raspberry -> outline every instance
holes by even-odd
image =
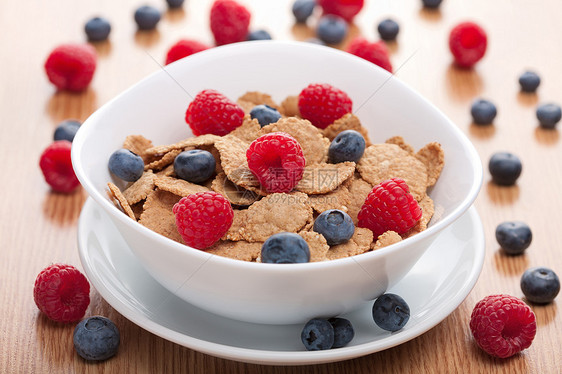
[[[185,57],[189,56],[195,53],[205,50],[209,48],[208,46],[195,40],[182,39],[177,42],[168,50],[165,63],[166,65]]]
[[[370,42],[362,37],[356,37],[351,41],[346,50],[347,52],[364,59],[392,73],[393,69],[389,57],[389,53],[387,47],[382,41],[378,42]]]
[[[54,191],[64,193],[70,193],[80,185],[80,183],[75,174],[72,166],[71,157],[71,147],[72,143],[66,140],[60,140],[52,143],[45,149],[41,155],[39,164],[46,181]]]
[[[318,3],[323,10],[323,14],[332,14],[337,15],[343,18],[348,22],[352,22],[354,18],[362,9],[364,4],[364,0],[319,0]]]
[[[186,244],[197,249],[203,249],[207,248],[216,242],[227,232],[231,225],[233,220],[233,210],[228,200],[223,195],[210,191],[208,192],[201,192],[183,197],[179,202],[174,205],[173,210],[175,217],[177,229]]]
[[[449,48],[453,55],[455,62],[459,67],[468,68],[472,67],[475,64],[484,56],[487,46],[487,37],[485,31],[478,25],[472,22],[465,22],[459,24],[452,29],[449,36]]]
[[[213,134],[221,136],[225,135],[241,125],[245,113],[238,105],[230,100],[222,94],[214,90],[208,89],[200,92],[189,105],[186,113],[185,120],[192,130],[193,134],[197,136],[204,134]]]
[[[221,45],[238,42],[246,40],[248,33],[251,15],[249,11],[242,5],[232,0],[216,0],[213,4],[210,11],[210,27],[217,45]]]
[[[493,356],[504,358],[509,357],[529,347],[534,339],[536,332],[536,318],[530,307],[521,300],[515,297],[508,295],[491,295],[486,297],[477,303],[472,312],[470,322],[470,329],[477,343],[484,351]]]
[[[252,142],[249,147],[246,153],[249,168],[259,181],[262,187],[268,192],[287,192],[291,191],[301,179],[303,175],[305,164],[305,160],[302,148],[296,139],[286,133],[280,132],[274,132],[261,136]]]
[[[316,127],[323,129],[344,115],[352,111],[352,101],[346,93],[337,88],[325,83],[318,83],[316,84],[310,84],[301,91],[298,97],[298,106],[302,117],[310,121]]]
[[[391,178],[374,187],[367,197],[361,209],[358,214],[358,226],[370,229],[373,233],[375,238],[389,230],[395,231],[399,234],[403,234],[413,227],[422,216],[422,212],[417,202],[409,192],[409,187],[402,179],[396,178]]]
[[[96,60],[97,56],[95,50],[91,45],[85,44],[64,44],[55,48],[49,55],[44,65],[48,78],[58,89],[74,91],[80,91],[86,88],[92,80],[96,67]]]
[[[34,286],[34,299],[37,306],[47,317],[57,322],[62,322],[66,323],[80,320],[84,315],[87,308],[90,302],[89,294],[90,290],[90,286],[85,276],[77,269],[73,266],[64,264],[53,264],[42,270],[37,277]]]

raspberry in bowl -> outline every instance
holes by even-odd
[[[166,66],[102,107],[85,121],[73,142],[73,164],[77,177],[92,199],[107,212],[132,251],[154,279],[182,299],[209,312],[247,322],[277,324],[303,323],[315,317],[340,315],[373,300],[402,279],[442,231],[465,213],[478,194],[482,180],[481,162],[473,146],[457,127],[432,105],[397,79],[390,79],[389,72],[351,54],[306,43],[274,41],[253,41],[232,44],[203,51]],[[445,156],[444,166],[437,181],[431,179],[427,170],[423,182],[417,185],[409,173],[400,176],[422,208],[425,194],[433,200],[435,212],[426,229],[393,244],[352,256],[314,262],[314,252],[307,263],[261,263],[224,257],[205,248],[201,250],[184,244],[179,233],[172,239],[130,218],[115,206],[107,194],[108,181],[122,191],[130,184],[116,177],[108,170],[108,160],[130,135],[139,134],[152,141],[154,149],[195,137],[186,121],[186,110],[200,91],[214,90],[244,109],[248,117],[258,92],[270,94],[261,103],[280,110],[284,117],[263,127],[257,124],[256,131],[263,135],[290,131],[306,120],[299,117],[298,95],[308,85],[325,83],[344,91],[354,105],[343,118],[355,118],[361,122],[358,132],[370,139],[358,163],[344,160],[336,164],[339,177],[347,179],[354,177],[356,171],[367,180],[360,184],[369,191],[376,183],[377,174],[372,172],[379,149],[393,150],[399,163],[414,158],[413,164],[420,165],[424,156],[431,153],[430,144],[439,144]],[[325,129],[315,128],[322,135],[309,146],[300,141],[305,161],[303,176],[294,171],[301,167],[300,156],[291,161],[293,169],[287,169],[288,181],[296,184],[290,192],[266,191],[259,201],[244,209],[234,206],[234,221],[242,226],[234,234],[243,235],[251,245],[258,247],[279,230],[272,226],[282,221],[288,226],[307,226],[309,243],[322,235],[313,230],[313,221],[305,218],[288,204],[304,204],[312,193],[303,182],[307,178],[306,165],[326,163],[329,143],[337,135],[329,124]],[[254,138],[239,141],[246,146],[237,148],[224,141],[235,131],[238,138],[245,136],[244,125],[236,122],[228,135],[202,134],[196,138],[201,145],[212,142],[221,159],[246,159],[246,151]],[[174,224],[174,217],[168,214],[176,202],[169,191],[158,190],[159,200],[169,207],[155,212],[154,217],[160,221],[165,214],[169,224]],[[275,201],[275,209],[257,209],[252,206]],[[216,164],[216,173],[230,173],[222,162]],[[210,188],[201,181],[193,195]],[[298,149],[290,139],[283,139],[289,149]],[[311,151],[313,145],[322,148],[326,153]],[[270,160],[258,159],[258,165],[271,164]],[[369,228],[355,226],[358,231],[371,232]],[[145,158],[145,167],[155,160]],[[248,234],[256,226],[263,230]],[[218,236],[222,227],[212,232]],[[380,86],[376,96],[371,95]]]

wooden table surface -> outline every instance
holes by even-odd
[[[530,1],[526,0],[445,0],[438,12],[422,9],[421,0],[369,0],[350,31],[375,40],[378,21],[390,16],[399,22],[401,29],[397,42],[388,45],[398,78],[412,86],[449,116],[476,146],[485,167],[484,182],[476,204],[486,234],[486,252],[483,270],[475,287],[463,303],[441,323],[418,338],[391,349],[345,362],[312,366],[276,367],[241,363],[215,358],[164,340],[140,328],[120,315],[93,289],[87,315],[102,314],[118,324],[122,338],[118,355],[104,363],[87,363],[74,352],[72,342],[73,325],[56,325],[40,314],[31,296],[36,275],[52,262],[62,262],[81,267],[76,244],[77,221],[87,194],[82,190],[68,196],[50,192],[37,164],[42,150],[51,142],[53,130],[60,121],[70,118],[85,120],[92,112],[137,81],[160,68],[168,48],[182,36],[213,43],[207,19],[211,0],[187,0],[182,10],[166,11],[156,31],[138,33],[132,17],[136,7],[148,2],[165,10],[165,0],[15,1],[0,1],[0,49],[3,54],[0,65],[0,148],[5,188],[0,198],[0,373],[134,372],[139,373],[188,372],[212,373],[375,373],[461,372],[466,373],[559,373],[562,369],[562,317],[556,312],[562,297],[545,306],[531,306],[537,317],[537,335],[530,349],[507,360],[493,359],[476,347],[467,325],[474,304],[488,294],[503,293],[523,297],[519,284],[521,274],[531,266],[548,266],[562,276],[562,201],[559,192],[562,187],[562,144],[559,130],[539,129],[534,110],[542,102],[562,103],[562,24],[559,20],[562,4],[559,0]],[[95,14],[107,17],[113,26],[109,41],[95,45],[99,55],[97,72],[89,89],[79,94],[58,91],[47,81],[42,64],[54,46],[67,42],[85,42],[84,23]],[[459,70],[452,65],[447,45],[448,30],[463,20],[475,20],[488,32],[489,46],[487,54],[474,70]],[[311,27],[295,25],[290,10],[291,0],[275,1],[239,0],[252,11],[252,28],[267,28],[275,39],[303,40],[314,34]],[[533,243],[523,256],[509,257],[500,250],[494,235],[497,224],[511,220],[527,221],[533,232]],[[491,183],[487,165],[492,152],[507,150],[521,157],[524,172],[514,187],[499,187]],[[489,98],[499,107],[494,126],[473,126],[469,113],[471,101],[478,97]],[[517,81],[519,74],[530,67],[543,77],[537,94],[520,94]]]

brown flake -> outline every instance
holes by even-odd
[[[371,145],[371,143],[367,129],[363,127],[358,117],[351,113],[347,113],[339,119],[335,121],[323,130],[323,135],[331,141],[341,132],[347,130],[354,130],[360,133],[364,138],[367,146]]]
[[[219,173],[213,181],[211,185],[211,189],[221,194],[227,198],[232,204],[240,206],[248,206],[258,200],[260,196],[253,192],[245,189],[235,184],[227,178],[224,173]]]
[[[279,109],[280,112],[283,116],[288,117],[301,117],[298,105],[298,96],[288,96],[283,100]]]
[[[223,241],[221,240],[205,250],[208,253],[224,257],[226,257],[249,262],[255,261],[261,255],[261,248],[263,243],[257,242],[252,243],[244,241]]]
[[[402,240],[402,238],[399,234],[394,231],[389,230],[380,235],[379,236],[376,241],[373,242],[371,246],[373,250],[379,249],[396,243]]]
[[[427,183],[427,187],[433,186],[436,182],[440,175],[445,163],[444,158],[444,152],[440,144],[436,142],[432,142],[427,144],[419,150],[416,154],[416,158],[422,162],[426,166],[427,170],[428,178]]]
[[[259,137],[259,131],[261,127],[257,119],[252,119],[248,114],[244,116],[242,125],[233,130],[228,134],[238,138],[246,142],[250,143]]]
[[[152,147],[146,150],[146,153],[152,155],[161,155],[169,152],[173,150],[181,149],[181,150],[189,148],[196,148],[207,145],[213,145],[220,137],[216,135],[210,134],[206,134],[195,137],[191,137],[176,143],[168,145],[164,145]]]
[[[346,180],[353,176],[355,169],[355,162],[343,162],[335,164],[323,163],[308,165],[304,168],[303,176],[295,188],[296,191],[298,191],[313,195],[320,194],[324,194],[332,191],[339,187]]]
[[[253,175],[248,167],[246,156],[246,151],[249,145],[249,143],[232,135],[226,135],[216,142],[215,145],[220,155],[222,168],[228,179],[237,185],[255,192],[259,191],[260,184],[256,177]]]
[[[148,195],[155,187],[154,181],[156,177],[152,170],[148,170],[143,173],[142,176],[123,191],[123,195],[131,206],[136,203],[140,201],[145,199]]]
[[[197,184],[191,183],[181,179],[177,179],[172,177],[163,176],[159,176],[155,178],[155,185],[160,189],[174,194],[182,197],[201,192],[209,191],[208,188]]]
[[[352,256],[359,254],[364,253],[370,250],[370,246],[373,239],[373,233],[368,229],[364,228],[356,227],[353,235],[351,239],[345,243],[337,245],[331,247],[327,254],[329,260],[347,257]]]
[[[173,207],[182,197],[163,190],[157,189],[150,193],[143,207],[144,210],[140,216],[139,223],[152,230],[168,238],[181,243],[184,243],[177,229],[175,221],[175,217],[172,210]]]
[[[298,233],[307,243],[309,248],[310,254],[310,262],[316,262],[323,261],[327,260],[327,254],[330,248],[325,239],[321,234],[311,231],[302,231]]]
[[[126,138],[123,144],[123,148],[127,149],[140,156],[143,160],[146,163],[151,161],[151,157],[146,151],[153,146],[152,141],[148,139],[141,135],[130,135],[126,137]]]
[[[347,212],[352,219],[355,225],[357,225],[357,216],[366,199],[372,188],[371,184],[367,182],[361,178],[354,176],[351,180],[348,189],[349,189],[350,201],[347,206],[348,208]]]
[[[127,201],[127,200],[123,195],[118,187],[114,183],[108,182],[108,189],[109,187],[108,196],[113,199],[117,206],[121,208],[129,217],[136,220],[135,215]]]
[[[264,104],[276,109],[279,109],[279,106],[273,101],[272,97],[268,94],[256,91],[249,91],[237,99],[237,104],[242,107],[245,113],[249,113],[254,106]]]
[[[348,186],[349,183],[346,181],[336,189],[326,194],[310,195],[309,197],[310,203],[312,207],[316,212],[321,213],[326,210],[333,209],[338,209],[347,212],[352,199]],[[350,179],[347,181],[351,181],[351,177]]]
[[[404,150],[413,155],[415,153],[414,149],[411,145],[406,143],[402,136],[395,136],[386,140],[385,143],[389,144],[393,144],[397,145]]]
[[[242,235],[241,232],[242,227],[246,225],[247,217],[247,210],[243,210],[233,209],[233,221],[227,233],[223,236],[222,240],[239,241],[245,240]]]
[[[427,194],[419,201],[419,205],[422,211],[422,215],[421,219],[417,222],[415,226],[410,229],[409,231],[402,235],[403,239],[409,237],[426,230],[430,221],[433,216],[434,212],[434,202]]]
[[[157,157],[151,162],[145,165],[145,170],[153,170],[157,171],[162,169],[173,163],[177,155],[178,155],[184,150],[180,149],[176,149],[168,152],[159,157]]]

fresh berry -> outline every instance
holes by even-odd
[[[190,127],[194,135],[197,136],[204,134],[212,134],[220,136],[224,136],[242,124],[244,115],[242,108],[222,94],[214,90],[209,89],[199,92],[190,104],[186,112],[185,120]]]
[[[166,0],[166,2],[168,6],[170,9],[174,9],[182,7],[184,0]]]
[[[94,17],[88,21],[85,25],[85,32],[89,41],[94,41],[94,42],[107,40],[111,30],[111,26],[108,20],[102,17]]]
[[[151,30],[155,29],[161,18],[161,14],[159,10],[151,6],[145,5],[137,8],[134,14],[134,19],[137,25],[139,30]]]
[[[362,37],[355,37],[348,46],[346,50],[347,52],[364,59],[390,72],[393,70],[392,65],[390,61],[388,49],[384,43],[380,41],[378,42],[370,42]]]
[[[323,235],[329,246],[341,244],[346,242],[354,235],[355,227],[351,218],[348,214],[340,210],[334,209],[323,211],[315,220],[313,226],[313,231]]]
[[[34,288],[34,300],[39,310],[52,320],[65,323],[77,321],[83,317],[90,302],[89,291],[90,293],[90,286],[85,276],[77,269],[73,266],[64,264],[53,264],[42,270],[38,275],[35,281]]]
[[[248,41],[263,40],[272,40],[270,33],[265,30],[255,30],[248,33],[247,38]]]
[[[497,110],[495,105],[491,102],[487,100],[481,99],[477,99],[472,103],[471,108],[471,115],[475,124],[480,125],[487,125],[492,123],[495,118],[497,114]]]
[[[82,320],[75,328],[73,335],[73,342],[75,349],[80,356],[87,360],[100,361],[108,359],[116,354],[120,343],[120,336],[119,331],[115,324],[106,317],[98,316],[94,316]]]
[[[331,349],[334,343],[335,336],[334,335],[334,329],[331,323],[327,319],[315,318],[308,321],[303,328],[301,332],[301,340],[307,350],[310,351],[326,350]]]
[[[422,216],[422,212],[417,202],[409,192],[409,187],[402,179],[396,178],[392,178],[381,183],[373,188],[367,197],[363,205],[358,214],[358,226],[370,229],[373,233],[375,238],[387,231],[392,230],[399,234],[405,233],[417,223]]]
[[[521,288],[527,300],[533,303],[542,304],[551,303],[558,294],[560,290],[560,280],[556,273],[551,269],[544,267],[535,267],[525,271],[521,278],[520,283]]]
[[[350,321],[344,318],[336,317],[328,319],[334,330],[334,342],[331,348],[340,348],[346,346],[353,339],[354,335],[354,329]]]
[[[335,44],[339,43],[344,39],[348,32],[348,26],[345,20],[339,16],[333,15],[325,15],[320,18],[317,25],[316,30],[316,35],[319,39],[328,44]]]
[[[209,152],[205,150],[194,149],[185,151],[176,156],[173,164],[174,166],[174,171],[177,176],[182,179],[194,183],[198,183],[205,182],[215,173],[216,161],[213,155]]]
[[[339,163],[347,161],[358,162],[364,152],[366,145],[365,139],[360,133],[354,130],[344,130],[337,135],[332,141],[329,147],[328,151],[329,163]]]
[[[525,223],[517,221],[510,221],[508,222],[503,222],[496,227],[495,236],[497,241],[501,247],[507,254],[516,255],[523,253],[530,245],[532,240],[532,233],[530,227]]]
[[[406,301],[401,297],[395,294],[387,293],[378,297],[375,301],[372,308],[372,314],[374,322],[382,329],[393,332],[402,329],[408,321],[410,316],[410,308]]]
[[[268,263],[283,264],[290,263],[305,263],[310,261],[310,251],[307,242],[299,235],[295,233],[285,232],[281,232],[271,236],[263,243],[261,251],[261,263]]]
[[[301,91],[298,97],[298,106],[302,117],[308,120],[315,126],[321,129],[325,128],[332,123],[346,114],[352,112],[352,100],[345,92],[329,84],[323,83],[317,83],[315,84],[310,84]]]
[[[318,0],[318,3],[322,9],[324,14],[331,14],[339,16],[346,20],[348,22],[352,22],[354,18],[362,9],[364,4],[364,0]]]
[[[210,11],[210,27],[217,45],[221,45],[238,42],[246,40],[251,17],[251,15],[247,8],[233,0],[216,0],[213,4]]]
[[[52,143],[45,149],[41,155],[39,164],[46,182],[49,184],[54,191],[64,193],[69,193],[75,190],[80,184],[73,170],[71,159],[71,149],[72,143],[66,140],[60,140]]]
[[[522,171],[522,164],[519,158],[514,154],[507,152],[497,152],[492,155],[489,161],[489,165],[488,166],[493,182],[499,185],[509,186],[515,184]]]
[[[439,7],[442,2],[442,0],[422,0],[423,6],[430,9],[435,9],[439,8]]]
[[[292,12],[295,18],[296,22],[301,23],[306,23],[307,20],[312,14],[316,5],[316,0],[295,0],[292,6]]]
[[[257,119],[261,127],[263,127],[269,124],[277,122],[281,117],[281,115],[278,110],[267,105],[263,104],[262,105],[258,105],[252,108],[250,112],[250,117],[253,119]]]
[[[142,158],[130,150],[123,148],[113,152],[109,159],[108,163],[109,171],[121,179],[128,182],[133,182],[139,179],[142,175],[144,171],[144,163]]]
[[[449,48],[453,55],[456,64],[460,67],[465,68],[469,68],[475,65],[485,54],[487,46],[487,36],[484,30],[478,25],[472,22],[463,22],[454,27],[451,31],[449,37]]]
[[[540,127],[548,129],[553,129],[562,118],[562,111],[560,106],[555,104],[550,103],[548,104],[543,104],[537,107],[536,116],[539,121]]]
[[[177,229],[186,244],[197,249],[203,249],[207,248],[219,240],[227,232],[231,225],[233,220],[233,210],[228,200],[222,195],[212,191],[201,192],[183,197],[179,202],[174,205],[173,210],[175,217]]]
[[[399,32],[399,24],[392,19],[385,19],[378,24],[377,30],[381,38],[386,41],[390,41],[395,40]]]
[[[262,187],[268,192],[290,192],[302,178],[304,172],[305,160],[302,148],[296,139],[284,132],[274,132],[260,136],[251,143],[246,153],[249,168],[259,181]]]
[[[540,76],[536,73],[532,71],[527,71],[520,75],[519,80],[518,79],[522,91],[531,93],[536,91],[541,81]]]
[[[74,120],[65,120],[60,123],[55,130],[53,137],[55,141],[60,140],[66,140],[72,142],[74,138],[76,133],[81,126],[81,122]]]
[[[45,70],[49,80],[60,90],[81,91],[85,89],[91,82],[96,68],[96,62],[97,56],[95,50],[91,45],[85,44],[65,44],[57,47],[50,53],[45,63]]]
[[[209,46],[195,40],[181,39],[173,45],[169,49],[166,56],[166,65],[185,57],[189,56],[196,53],[200,52],[209,48]]]
[[[484,351],[493,356],[503,358],[509,357],[529,347],[534,339],[536,332],[536,318],[529,306],[519,299],[509,295],[490,295],[479,301],[475,306],[472,312],[470,322],[470,329],[476,342]]]

